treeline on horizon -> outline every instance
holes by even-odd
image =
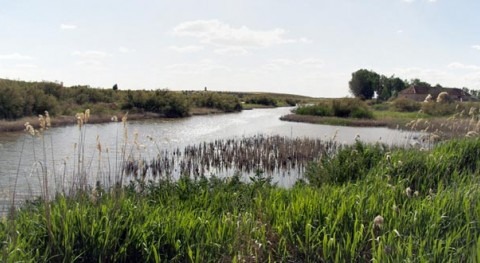
[[[0,119],[11,120],[42,114],[46,111],[51,115],[72,115],[88,107],[97,114],[113,114],[119,111],[128,111],[134,113],[150,112],[173,118],[190,116],[192,108],[207,108],[214,109],[224,112],[237,112],[242,110],[242,102],[250,104],[258,104],[269,106],[295,105],[300,99],[293,99],[286,96],[277,96],[265,94],[252,94],[225,92],[193,91],[145,90],[120,90],[116,85],[111,89],[94,88],[87,86],[80,86],[64,87],[61,83],[49,82],[31,82],[0,79]]]
[[[438,84],[433,86],[429,83],[416,78],[411,80],[403,80],[400,78],[393,75],[389,77],[384,75],[379,74],[372,70],[360,69],[352,73],[352,77],[349,83],[350,91],[354,97],[364,100],[372,99],[376,94],[376,99],[380,101],[386,101],[393,98],[396,98],[400,91],[413,85],[419,87],[423,87],[430,88],[434,87],[439,88],[445,88]],[[462,90],[476,97],[480,96],[480,90],[469,89],[463,86]]]

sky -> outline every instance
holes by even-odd
[[[262,91],[288,93],[319,97],[341,97],[350,96],[348,85],[352,72],[365,68],[387,76],[395,75],[403,79],[419,78],[430,83],[450,87],[466,87],[480,90],[480,0],[191,0],[94,0],[0,0],[0,78],[34,81],[62,81],[66,86],[87,85],[94,87],[110,88],[117,82],[119,89],[144,89],[203,90],[206,86],[209,90],[226,91]]]

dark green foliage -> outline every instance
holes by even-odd
[[[209,92],[195,92],[188,94],[190,99],[193,103],[194,106],[198,107],[202,107],[218,109],[227,112],[232,112],[241,111],[242,107],[239,98],[232,95],[219,93]]]
[[[370,99],[374,96],[374,92],[378,89],[379,85],[380,77],[377,73],[365,69],[361,69],[351,74],[352,78],[349,83],[349,87],[351,92],[356,98],[365,99]]]
[[[393,110],[401,112],[414,112],[419,111],[422,105],[422,104],[416,101],[405,98],[398,98],[393,101],[391,105],[393,109]]]
[[[251,96],[245,99],[245,102],[249,104],[256,104],[268,106],[274,106],[274,107],[278,105],[278,103],[276,99],[272,97],[264,95],[258,95],[254,96]]]
[[[388,77],[382,75],[380,78],[380,84],[377,90],[376,91],[378,100],[383,101],[389,100],[391,98],[396,96],[396,94],[407,87],[406,83],[402,80],[399,78],[394,76]]]

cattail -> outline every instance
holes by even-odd
[[[374,227],[376,228],[380,228],[382,227],[384,222],[384,218],[382,216],[378,215],[374,218],[373,224],[374,222]]]
[[[50,126],[51,128],[51,119],[49,115],[48,111],[45,111],[45,116],[46,128],[47,130]]]
[[[84,122],[87,123],[90,117],[90,109],[86,109],[85,112]]]

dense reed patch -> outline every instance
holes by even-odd
[[[474,262],[480,260],[480,207],[478,203],[480,196],[479,180],[480,140],[472,139],[446,142],[429,151],[389,149],[381,145],[372,146],[359,143],[345,148],[321,161],[310,170],[308,178],[287,189],[276,187],[262,172],[253,177],[251,183],[242,182],[239,175],[228,178],[184,177],[177,181],[166,180],[138,182],[119,188],[103,189],[99,186],[68,196],[60,195],[48,202],[31,202],[18,210],[14,218],[3,219],[0,224],[1,249],[4,261],[129,262],[325,262]]]
[[[323,155],[336,152],[339,145],[333,141],[327,142],[318,139],[300,138],[293,138],[278,136],[265,136],[259,135],[257,136],[240,138],[236,139],[218,140],[187,146],[182,149],[177,148],[173,150],[160,149],[157,157],[151,160],[132,158],[127,159],[124,165],[126,175],[142,180],[184,176],[188,176],[196,178],[200,176],[207,176],[211,174],[227,176],[232,175],[236,172],[251,174],[259,170],[269,175],[288,174],[292,172],[302,175],[309,162],[319,160]]]

